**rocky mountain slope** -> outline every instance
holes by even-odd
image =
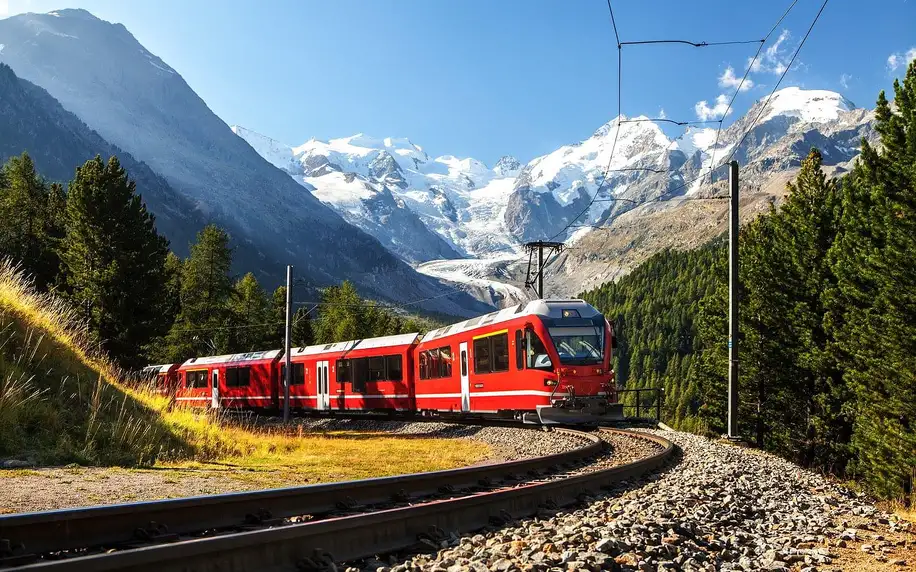
[[[384,175],[383,159],[374,162],[373,167],[364,174],[354,171],[345,172],[326,160],[318,160],[314,157],[305,158],[289,146],[240,126],[233,126],[232,130],[268,161],[289,174],[316,197],[336,210],[344,219],[373,236],[392,252],[408,262],[422,262],[430,260],[457,258],[459,254],[445,239],[430,230],[397,193],[399,182]],[[389,165],[393,173],[397,172],[393,166]],[[370,170],[380,176],[369,174]]]
[[[63,109],[57,101],[42,89],[16,76],[9,66],[0,64],[0,163],[25,151],[30,154],[42,175],[52,180],[66,183],[74,176],[75,167],[99,154],[106,159],[112,155],[117,155],[121,164],[136,182],[148,207],[157,214],[157,229],[170,238],[172,250],[184,256],[188,255],[188,245],[194,238],[194,230],[207,223],[189,202],[171,188],[166,181],[151,170],[146,164],[137,161],[129,154],[110,144],[71,113]],[[244,251],[237,253],[243,258],[254,253]]]
[[[492,170],[476,159],[461,159],[451,156],[431,157],[420,147],[405,139],[377,139],[362,134],[324,142],[313,139],[297,147],[284,145],[237,125],[233,130],[269,161],[287,172],[322,201],[331,206],[347,219],[368,232],[411,263],[447,258],[490,256],[516,252],[518,244],[510,230],[502,223],[514,176],[520,168],[518,161],[511,157],[503,157]],[[392,224],[380,229],[377,210],[381,205],[383,213],[395,212],[409,226],[399,232]],[[431,239],[426,230],[435,233]]]
[[[873,111],[859,108],[835,92],[787,88],[777,92],[764,110],[762,102],[757,102],[744,116],[722,131],[718,147],[698,147],[678,175],[687,181],[709,171],[710,164],[722,165],[732,152],[739,165],[741,220],[745,223],[785,196],[785,183],[794,177],[802,160],[814,146],[823,152],[825,169],[833,176],[843,175],[858,154],[863,137],[876,144]],[[692,248],[728,230],[727,169],[719,169],[711,176],[705,176],[688,185],[668,201],[625,206],[611,217],[604,228],[591,231],[581,237],[552,266],[548,281],[554,292],[574,293],[617,278],[662,248]],[[700,197],[718,197],[724,200],[690,200]]]
[[[205,219],[214,219],[227,226],[238,244],[245,244],[261,257],[256,269],[279,278],[283,264],[291,262],[314,283],[325,284],[351,277],[366,294],[402,301],[436,297],[422,307],[444,313],[466,314],[479,311],[483,306],[461,292],[450,293],[439,281],[420,275],[389,252],[377,240],[353,226],[239,139],[206,105],[175,70],[143,47],[122,25],[105,22],[82,10],[62,10],[45,14],[24,14],[0,20],[0,36],[4,45],[0,58],[20,76],[48,91],[59,103],[107,140],[150,166]],[[169,213],[153,211],[165,220]]]

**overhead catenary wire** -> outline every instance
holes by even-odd
[[[829,0],[825,0],[799,45],[796,49],[773,89],[762,106],[755,119],[748,127],[739,141],[735,144],[726,160],[717,167],[714,158],[724,121],[736,98],[760,55],[765,44],[798,2],[798,0],[794,0],[767,33],[754,56],[749,62],[747,68],[719,122],[710,162],[709,169],[673,188],[668,190],[668,194],[675,192],[711,174],[716,170],[727,165],[756,124],[769,104],[770,100],[794,62]],[[673,197],[669,200],[717,200],[731,197]],[[609,260],[602,274],[606,274],[613,260]]]
[[[615,171],[611,167],[621,124],[625,122],[636,122],[639,120],[622,120],[621,86],[622,70],[622,48],[626,45],[638,45],[675,43],[688,45],[698,48],[717,46],[748,44],[758,43],[762,46],[767,38],[762,39],[710,42],[694,42],[686,40],[651,40],[621,41],[616,24],[616,20],[610,0],[607,0],[608,7],[617,44],[618,56],[618,105],[617,122],[614,139],[612,143],[608,164],[594,194],[586,207],[568,222],[566,226],[551,236],[549,240],[553,240],[566,232],[581,216],[589,211],[597,199],[610,173]],[[655,172],[671,172],[671,169],[667,171],[649,168],[630,168],[634,170],[647,170]],[[671,120],[676,124],[690,124],[694,122],[679,122]],[[714,120],[710,122],[718,122],[720,129],[723,119]],[[683,188],[684,184],[676,188]]]
[[[617,123],[611,149],[608,160],[608,164],[601,181],[598,186],[593,196],[586,207],[578,214],[562,229],[548,239],[551,241],[563,234],[568,230],[570,226],[584,214],[590,210],[608,177],[610,171],[617,142],[620,130],[620,123],[622,112],[622,103],[621,99],[622,89],[622,46],[611,2],[611,0],[607,0],[607,4],[615,36],[617,47],[617,111],[616,117]]]
[[[683,126],[699,124],[720,123],[722,119],[716,120],[706,120],[684,121],[678,121],[667,118],[635,118],[631,119],[626,119],[619,122],[622,123],[629,123],[652,122],[665,122],[674,124],[679,126]]]
[[[715,155],[723,127],[724,121],[760,55],[765,44],[796,4],[798,0],[792,2],[764,37],[755,54],[750,60],[744,74],[720,119],[695,121],[677,121],[664,118],[646,118],[625,120],[624,122],[666,122],[681,126],[714,123],[718,124],[712,150],[709,170],[677,187],[667,191],[669,194],[684,187],[689,184],[710,174],[719,167],[715,167]],[[681,168],[669,169],[660,169],[649,167],[633,167],[613,170],[611,172],[643,171],[655,173],[676,172]]]
[[[741,90],[758,59],[766,42],[785,19],[799,0],[793,0],[778,20],[771,28],[764,38],[753,57],[749,62],[745,72],[719,121],[719,126],[716,133],[716,137],[712,149],[709,174],[711,174],[712,170],[715,165],[715,156],[724,120],[730,111],[733,104]],[[737,149],[738,145],[734,147]]]
[[[788,72],[791,68],[794,62],[827,5],[830,0],[824,0],[819,10],[812,21],[805,34],[783,71],[764,103],[761,107],[756,117],[737,144],[735,146],[727,159],[726,158],[725,165],[729,162],[737,150],[750,133],[762,116],[768,106],[770,101]]]
[[[737,45],[758,43],[762,44],[766,39],[756,40],[722,41],[716,42],[694,42],[686,40],[670,39],[665,40],[645,40],[621,42],[621,45],[639,45],[662,44],[684,44],[699,48],[714,46]]]

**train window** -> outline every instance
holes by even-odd
[[[337,383],[346,383],[351,381],[351,360],[347,359],[337,360],[336,364],[337,376]]]
[[[236,388],[241,387],[248,387],[250,384],[250,367],[239,367],[235,368],[227,368],[226,373],[226,387],[232,387]]]
[[[186,373],[186,388],[206,388],[208,383],[207,376],[207,371],[190,371]]]
[[[515,347],[516,369],[520,371],[525,368],[525,356],[523,335],[521,330],[515,330]]]
[[[292,363],[292,378],[290,381],[290,386],[299,385],[305,385],[305,363]],[[280,373],[280,380],[281,386],[285,382],[286,368],[285,364],[281,364]]]
[[[527,366],[530,368],[552,370],[552,362],[545,346],[537,334],[531,330],[527,330]]]
[[[508,333],[503,331],[503,333],[492,335],[474,340],[474,370],[476,374],[508,371],[510,363]]]
[[[386,361],[384,356],[380,356],[376,357],[372,357],[368,358],[368,375],[369,381],[381,381],[387,379],[386,370]]]
[[[391,381],[402,381],[403,377],[402,368],[402,357],[399,355],[386,356],[388,379]]]
[[[428,373],[428,363],[429,363],[427,351],[422,351],[419,355],[419,361],[420,379],[425,380],[429,378]]]
[[[438,349],[429,350],[429,357],[428,374],[430,379],[436,379],[441,377],[440,367],[441,361],[440,356],[440,352]]]
[[[510,362],[509,351],[508,333],[505,333],[490,337],[493,347],[492,354],[493,366],[492,371],[497,372],[508,371]]]
[[[465,378],[468,374],[467,361],[467,355],[466,351],[461,351],[461,376]]]
[[[369,358],[356,358],[350,360],[351,370],[352,390],[355,392],[366,392],[366,384],[369,379]]]
[[[451,348],[447,346],[439,349],[440,360],[439,371],[439,377],[451,377],[452,373]]]
[[[475,373],[491,373],[491,357],[490,338],[482,338],[480,339],[474,340],[474,369]]]

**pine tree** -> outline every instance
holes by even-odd
[[[300,307],[296,312],[294,318],[292,332],[292,344],[296,347],[306,347],[315,343],[315,338],[313,330],[313,322],[308,308]]]
[[[352,283],[345,281],[339,286],[331,286],[324,290],[321,297],[322,302],[320,316],[315,329],[316,343],[327,343],[344,341],[363,338],[366,328],[364,303]]]
[[[13,157],[4,165],[0,179],[0,254],[8,256],[21,265],[28,274],[33,275],[37,288],[45,289],[57,281],[60,265],[60,260],[57,253],[58,244],[63,235],[63,210],[65,198],[60,185],[48,185],[39,175],[31,158],[26,152],[20,156]]]
[[[170,325],[169,331],[177,319],[181,308],[181,289],[182,259],[170,251],[167,256],[164,264],[165,282],[165,294],[163,298],[161,311],[164,318]],[[159,363],[165,363],[173,361],[167,335],[161,335],[151,341],[146,352],[152,362]]]
[[[854,470],[882,496],[899,496],[916,473],[916,359],[916,267],[912,264],[916,251],[916,62],[911,62],[903,82],[894,82],[896,110],[892,109],[883,92],[879,94],[876,111],[877,129],[881,139],[881,151],[863,141],[861,155],[845,184],[842,206],[841,231],[830,253],[831,266],[837,280],[836,287],[825,292],[825,301],[829,311],[825,322],[835,341],[832,348],[843,366],[845,378],[855,394],[853,444],[856,455]]]
[[[166,339],[167,349],[165,353],[170,361],[183,361],[192,357],[218,354],[228,351],[231,324],[229,303],[234,290],[231,277],[232,251],[229,245],[229,235],[217,225],[210,224],[198,233],[196,243],[192,244],[190,256],[182,265],[181,280],[180,312]]]
[[[272,324],[269,331],[269,339],[271,347],[283,347],[285,343],[286,298],[286,288],[284,284],[275,289],[271,296],[269,303],[269,320]],[[294,340],[293,347],[296,347]]]
[[[233,297],[230,306],[232,321],[232,329],[229,329],[229,351],[233,353],[258,351],[268,349],[276,324],[271,322],[273,312],[269,302],[263,290],[255,277],[252,273],[248,273],[235,284]]]
[[[168,251],[168,241],[156,232],[154,216],[148,212],[130,179],[115,157],[111,157],[106,165],[98,156],[77,168],[74,180],[70,182],[66,211],[66,235],[60,257],[66,267],[66,282],[69,296],[89,323],[91,331],[112,357],[127,366],[143,365],[146,361],[143,349],[154,338],[168,328],[168,318],[161,314],[166,281],[164,266]]]

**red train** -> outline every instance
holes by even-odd
[[[616,342],[612,326],[595,308],[581,300],[535,300],[428,332],[423,337],[415,333],[295,348],[291,352],[290,409],[323,412],[406,412],[440,416],[492,416],[534,423],[583,423],[622,418],[622,406],[617,403],[611,360]],[[251,353],[190,359],[182,364],[151,366],[145,370],[156,375],[161,391],[173,393],[178,403],[212,408],[279,409],[283,406],[285,368],[282,349]]]

